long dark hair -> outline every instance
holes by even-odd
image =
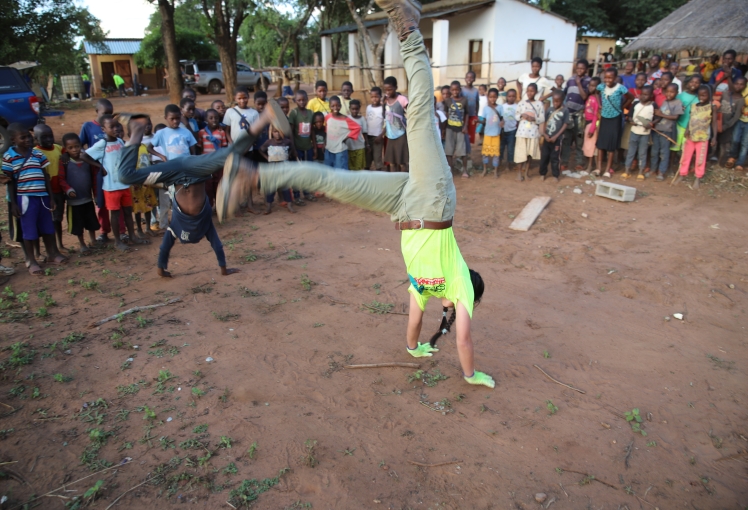
[[[443,313],[441,322],[438,331],[434,334],[430,340],[431,347],[435,347],[437,342],[440,337],[447,334],[450,330],[456,319],[456,309],[452,307],[452,311],[448,319],[447,317],[449,309],[448,307],[443,307]],[[480,303],[485,287],[483,280],[479,273],[471,269],[469,272],[474,292],[474,306]]]

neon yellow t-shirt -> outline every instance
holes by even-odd
[[[121,75],[116,74],[113,76],[113,80],[114,82],[116,87],[119,87],[120,85],[124,85],[125,83],[124,79],[120,76]]]
[[[454,303],[461,302],[472,318],[474,299],[474,292],[468,268],[457,245],[452,228],[440,230],[416,230],[402,232],[401,249],[411,284],[408,290],[416,299],[420,308],[424,310],[429,297],[445,298]]]
[[[332,112],[329,105],[329,101],[325,100],[325,101],[319,99],[319,98],[315,97],[309,101],[307,105],[307,109],[309,109],[316,113],[317,112],[328,113]]]

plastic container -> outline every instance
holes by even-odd
[[[82,95],[85,94],[85,89],[83,83],[82,77],[79,75],[66,75],[61,77],[61,82],[63,94],[78,94]]]

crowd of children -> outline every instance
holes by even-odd
[[[599,76],[591,76],[587,60],[576,61],[573,76],[567,80],[560,75],[552,82],[541,75],[542,60],[532,60],[530,73],[523,74],[511,90],[503,77],[492,87],[475,84],[476,74],[469,70],[463,84],[456,80],[435,93],[435,128],[440,135],[449,164],[465,178],[470,177],[471,150],[480,143],[484,175],[517,168],[517,180],[528,179],[531,162],[538,160],[541,179],[547,178],[549,164],[555,182],[570,168],[609,178],[614,174],[614,161],[623,162],[621,178],[643,180],[652,175],[662,182],[671,166],[677,166],[675,183],[687,176],[694,159],[695,188],[704,175],[708,155],[742,171],[748,156],[748,105],[746,79],[735,65],[735,51],[727,50],[720,59],[713,59],[697,73],[683,76],[675,62],[663,68],[659,56],[651,56],[647,70],[637,73],[635,62],[627,62],[621,74],[613,65],[602,68]],[[85,123],[79,133],[64,133],[59,146],[49,125],[37,125],[31,133],[12,123],[8,129],[13,146],[4,154],[0,182],[7,183],[11,239],[22,244],[28,270],[33,275],[44,274],[39,263],[64,264],[63,225],[78,238],[80,253],[89,254],[91,245],[109,242],[110,231],[117,250],[129,251],[129,245],[148,243],[151,236],[166,234],[173,244],[175,233],[169,226],[176,192],[206,194],[196,209],[214,208],[222,170],[201,183],[162,187],[122,182],[118,170],[127,128],[114,114],[111,102],[102,98],[95,103],[96,119]],[[316,81],[311,101],[303,89],[277,100],[291,127],[290,137],[277,129],[264,128],[245,153],[257,162],[317,161],[338,170],[370,170],[408,172],[407,114],[408,98],[399,92],[396,78],[388,76],[381,87],[371,87],[366,106],[353,97],[353,84],[344,82],[339,96],[329,96],[326,81]],[[211,154],[231,145],[256,123],[268,102],[266,92],[255,91],[251,108],[249,91],[239,86],[230,107],[216,99],[208,110],[197,109],[195,92],[185,88],[179,105],[166,105],[163,124],[146,123],[138,156],[138,168],[197,154]],[[265,193],[265,214],[271,214],[277,192],[281,205],[291,212],[318,198],[314,190],[280,189]],[[165,261],[172,246],[163,246],[158,273],[167,276]],[[46,246],[46,259],[40,255],[40,237]],[[251,197],[245,205],[250,213],[255,213]],[[210,239],[218,256],[218,236]],[[2,275],[13,271],[0,265]]]

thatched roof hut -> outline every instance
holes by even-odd
[[[704,52],[720,54],[727,49],[733,49],[740,53],[748,53],[748,0],[691,0],[665,18],[642,33],[623,49],[624,53],[648,51],[678,52],[684,50],[700,50]]]

